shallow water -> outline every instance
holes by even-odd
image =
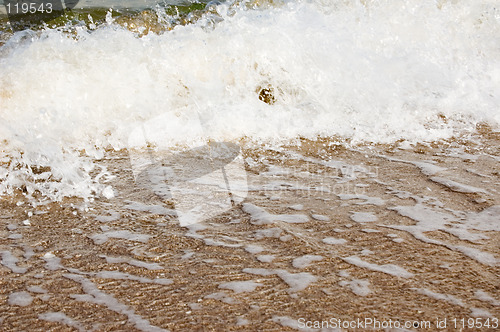
[[[409,324],[429,322],[430,330],[438,329],[435,321],[469,319],[495,326],[500,316],[498,280],[500,262],[499,233],[500,193],[500,136],[490,133],[465,140],[402,149],[390,146],[347,148],[328,139],[301,140],[300,144],[278,147],[253,143],[243,144],[244,171],[247,176],[246,197],[234,205],[222,203],[232,201],[228,193],[237,190],[233,180],[225,191],[223,181],[212,183],[206,174],[190,185],[198,185],[197,191],[185,192],[192,187],[173,182],[171,189],[185,190],[182,196],[166,197],[164,187],[142,186],[134,175],[136,169],[126,151],[107,152],[100,162],[114,177],[112,194],[87,204],[74,198],[35,207],[21,194],[0,198],[0,277],[4,286],[0,288],[0,325],[3,330],[51,329],[151,331],[155,330],[188,331],[196,329],[282,331],[300,330],[304,321],[345,321],[373,319]],[[203,214],[178,214],[203,204]],[[227,177],[234,180],[234,174],[228,170]]]

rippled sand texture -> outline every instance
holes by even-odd
[[[95,200],[86,210],[80,209],[82,202],[70,200],[32,208],[19,196],[2,197],[0,214],[1,250],[0,324],[3,331],[94,330],[132,331],[255,330],[284,331],[299,327],[298,319],[316,320],[369,318],[400,320],[427,320],[478,317],[500,317],[499,267],[500,263],[500,141],[498,135],[487,133],[480,137],[404,149],[386,146],[346,148],[329,140],[309,141],[283,148],[243,148],[249,190],[247,198],[230,210],[202,223],[181,227],[173,214],[172,206],[151,192],[135,185],[128,156],[125,152],[111,153],[103,161],[117,177],[112,184],[115,189],[115,198]]]

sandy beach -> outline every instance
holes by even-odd
[[[354,321],[400,324],[401,330],[437,329],[438,322],[446,319],[446,330],[460,330],[460,324],[490,323],[480,330],[492,330],[500,315],[499,265],[500,261],[500,213],[499,134],[485,129],[482,134],[438,143],[410,147],[384,146],[365,146],[349,147],[332,139],[303,140],[298,144],[272,148],[241,143],[248,183],[248,196],[229,210],[203,221],[182,227],[173,213],[175,206],[136,183],[127,151],[111,152],[101,161],[116,177],[113,183],[115,197],[98,199],[87,204],[74,198],[33,208],[20,193],[1,198],[0,324],[3,331],[87,331],[159,331],[163,329],[173,331],[280,331],[313,328],[322,322],[323,331]],[[378,327],[366,325],[358,330]]]

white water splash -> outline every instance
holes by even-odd
[[[233,141],[245,136],[255,139],[285,140],[299,136],[335,135],[359,141],[381,142],[435,140],[474,130],[477,122],[486,122],[496,128],[500,122],[498,107],[500,103],[500,53],[497,37],[500,33],[499,9],[492,0],[439,1],[423,2],[418,0],[329,2],[311,1],[284,1],[284,5],[257,10],[238,9],[234,14],[224,3],[217,8],[222,21],[208,29],[206,20],[174,29],[161,35],[150,34],[142,38],[114,24],[106,24],[92,32],[80,27],[76,29],[76,38],[48,29],[39,36],[29,32],[18,32],[0,48],[0,136],[2,155],[0,162],[0,193],[10,193],[17,188],[23,188],[30,195],[37,191],[54,200],[67,196],[89,197],[100,194],[111,199],[111,189],[102,183],[110,174],[95,167],[94,160],[103,158],[103,148],[110,147],[117,149],[129,147],[128,136],[131,130],[153,119],[161,119],[155,125],[161,129],[171,123],[181,124],[169,129],[168,139],[157,143],[165,147],[198,144],[203,137]],[[262,87],[271,91],[277,101],[271,106],[259,100],[259,91]],[[201,120],[203,132],[188,130]]]

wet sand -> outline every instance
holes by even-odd
[[[349,148],[330,139],[302,140],[300,144],[274,148],[243,143],[243,155],[248,182],[248,196],[231,209],[200,224],[182,227],[172,212],[173,205],[151,191],[136,185],[127,151],[110,152],[102,162],[116,177],[112,184],[116,197],[97,199],[86,206],[76,198],[32,208],[20,193],[0,199],[1,264],[0,269],[0,326],[2,331],[127,331],[164,329],[172,331],[283,331],[301,328],[308,321],[375,319],[381,321],[430,321],[432,330],[437,330],[436,319],[447,319],[447,330],[455,330],[451,320],[475,318],[482,322],[500,320],[500,135],[487,131],[471,138],[401,149],[391,146],[366,146]]]

